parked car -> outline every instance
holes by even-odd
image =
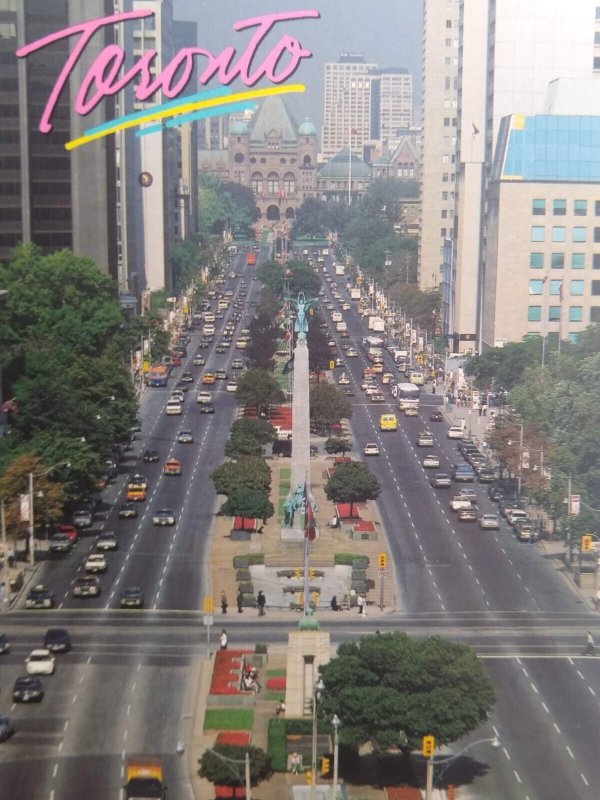
[[[499,530],[500,525],[499,518],[497,514],[489,513],[485,513],[480,516],[479,521],[479,525],[480,529],[485,530]]]
[[[74,525],[79,528],[88,528],[92,526],[93,522],[93,515],[90,509],[76,509],[73,513],[72,520]]]
[[[6,634],[0,632],[0,654],[8,654],[10,651],[10,643],[8,638]]]

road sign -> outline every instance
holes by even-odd
[[[378,572],[378,577],[383,578],[385,578],[387,575],[387,569],[379,569]]]
[[[211,627],[214,623],[214,619],[212,614],[204,614],[203,617],[203,623],[205,627]]]
[[[211,614],[214,610],[214,600],[212,596],[203,596],[203,612],[206,614]]]

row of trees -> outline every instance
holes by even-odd
[[[484,355],[471,357],[465,367],[466,373],[473,376],[475,385],[483,389],[501,385],[510,392],[511,414],[500,417],[490,437],[490,445],[510,473],[521,477],[524,490],[541,504],[553,518],[568,518],[568,508],[565,502],[570,478],[573,492],[581,495],[583,503],[581,514],[575,519],[569,519],[569,524],[577,530],[599,530],[600,515],[591,509],[600,507],[600,408],[597,398],[600,392],[600,328],[594,325],[582,333],[577,342],[562,342],[560,350],[545,348],[538,337],[487,351]]]

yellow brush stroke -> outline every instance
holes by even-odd
[[[147,115],[122,122],[102,131],[87,135],[68,141],[65,145],[65,150],[72,150],[94,140],[99,139],[125,129],[132,128],[151,120],[157,120],[205,108],[216,107],[220,105],[228,105],[235,102],[280,94],[305,92],[306,88],[304,84],[293,84],[288,86],[272,87],[234,94],[191,103],[182,103],[182,105],[160,111],[149,111]]]

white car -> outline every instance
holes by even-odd
[[[460,426],[451,426],[447,432],[447,439],[463,439],[464,435],[464,429]]]
[[[376,395],[381,393],[381,392],[380,388],[376,385],[368,385],[365,391],[368,396]]]
[[[425,468],[433,468],[438,469],[440,466],[440,460],[438,456],[434,454],[430,454],[425,456],[422,462],[422,466]]]
[[[53,674],[55,670],[55,657],[50,650],[43,648],[33,650],[25,660],[27,675],[33,675],[42,674],[49,675]]]
[[[212,394],[207,391],[200,391],[197,396],[197,402],[200,404],[212,404]]]
[[[338,379],[338,384],[341,385],[349,385],[350,381],[348,377],[345,373],[342,373]]]
[[[93,574],[106,572],[108,565],[106,555],[103,553],[92,553],[87,558],[85,562],[85,569],[86,573],[91,573]]]
[[[229,381],[226,385],[226,391],[232,393],[236,392],[237,390],[237,382],[235,381]]]
[[[169,400],[166,407],[166,415],[182,415],[182,406],[180,402],[173,400]]]
[[[378,456],[380,452],[377,444],[373,443],[367,443],[365,446],[363,451],[365,456]]]
[[[202,355],[198,355],[194,357],[193,362],[194,366],[204,366],[206,362],[204,357]]]
[[[354,348],[351,347],[347,349],[346,354],[347,357],[354,358],[358,357],[358,351]]]

